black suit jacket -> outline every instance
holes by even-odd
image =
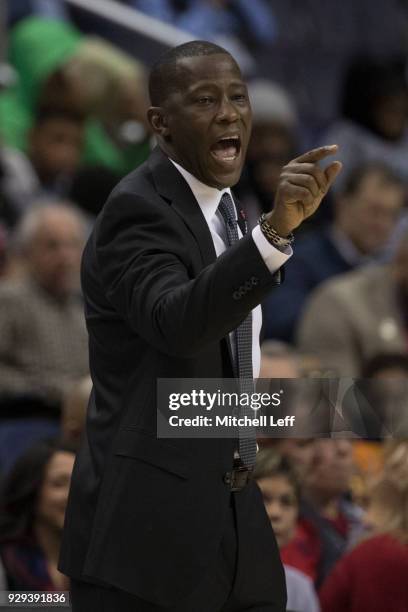
[[[216,258],[212,237],[200,208],[185,180],[160,150],[156,149],[145,164],[123,179],[113,191],[96,222],[83,254],[82,275],[86,319],[89,333],[90,368],[94,386],[89,403],[86,429],[73,471],[60,560],[60,570],[73,577],[109,583],[145,599],[163,605],[175,603],[193,589],[203,572],[214,560],[222,536],[230,495],[222,477],[232,466],[235,440],[215,440],[156,439],[156,378],[233,377],[232,366],[228,349],[228,335],[279,281],[279,274],[270,274],[250,234]]]

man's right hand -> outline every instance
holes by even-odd
[[[291,161],[282,169],[275,198],[274,208],[266,217],[279,236],[286,237],[306,219],[312,215],[317,209],[342,168],[341,162],[333,161],[324,169],[319,167],[318,162],[335,153],[338,148],[337,144],[314,149],[305,153]]]

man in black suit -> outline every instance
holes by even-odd
[[[156,432],[156,378],[215,378],[258,375],[259,362],[260,301],[281,282],[279,269],[291,253],[288,234],[316,209],[341,167],[334,161],[323,171],[316,163],[337,149],[327,146],[308,153],[289,164],[283,171],[273,212],[258,227],[246,235],[242,216],[236,212],[230,189],[239,179],[250,134],[251,111],[246,88],[235,60],[223,49],[210,43],[196,41],[171,49],[153,68],[150,79],[151,106],[147,115],[159,143],[146,163],[121,181],[112,193],[98,219],[84,251],[82,273],[90,347],[90,366],[93,383],[86,429],[73,474],[59,568],[72,578],[73,612],[149,612],[284,611],[286,598],[283,574],[275,541],[257,486],[250,479],[255,452],[255,440],[185,439],[158,439]]]

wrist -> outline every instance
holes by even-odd
[[[270,244],[279,250],[283,251],[287,250],[285,249],[292,244],[294,240],[293,234],[289,232],[286,236],[279,235],[276,230],[270,223],[266,214],[264,214],[259,218],[259,223],[261,231]]]
[[[278,215],[272,211],[266,214],[265,218],[269,224],[276,232],[279,236],[286,239],[292,234],[292,228],[288,227],[288,226],[283,220],[279,219]]]

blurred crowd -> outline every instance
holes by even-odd
[[[373,379],[381,382],[381,391],[371,396],[371,417],[348,414],[348,428],[340,427],[327,438],[261,439],[255,475],[264,498],[266,511],[275,530],[287,580],[291,612],[408,611],[408,419],[403,417],[408,409],[408,5],[405,1],[336,3],[316,0],[300,3],[277,0],[111,0],[112,8],[127,8],[172,25],[195,38],[212,39],[237,55],[248,77],[254,125],[243,176],[236,190],[251,226],[272,206],[281,168],[308,147],[337,143],[343,171],[315,217],[297,234],[293,254],[285,267],[285,283],[263,303],[264,323],[261,377],[285,379]],[[146,120],[148,64],[137,55],[119,45],[97,19],[85,18],[64,0],[9,0],[0,14],[0,36],[8,44],[0,50],[0,128],[0,590],[65,590],[69,582],[57,569],[57,559],[70,478],[92,388],[80,285],[80,262],[83,246],[97,215],[118,180],[145,160],[154,145]],[[391,432],[382,418],[399,407],[398,424]]]

